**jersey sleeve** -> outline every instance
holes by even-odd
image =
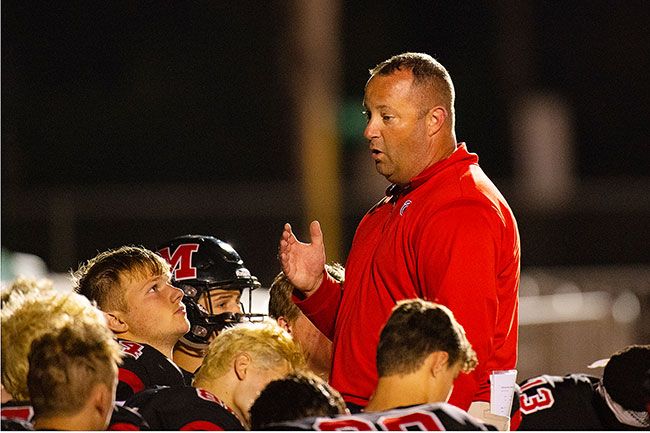
[[[123,361],[118,370],[118,382],[116,394],[116,402],[124,402],[137,393],[145,389],[145,385],[148,381],[146,375],[146,371],[137,360],[128,356],[124,356]]]
[[[149,426],[147,423],[137,410],[130,407],[115,405],[111,417],[108,428],[109,431],[138,431],[149,430]]]

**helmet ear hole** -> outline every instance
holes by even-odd
[[[184,295],[193,299],[197,299],[198,297],[198,291],[195,287],[185,284],[180,285],[180,287],[184,294]]]

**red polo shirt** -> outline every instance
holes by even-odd
[[[412,180],[409,189],[395,200],[386,199],[367,213],[358,226],[346,265],[346,278],[344,289],[327,276],[314,294],[302,301],[294,297],[294,301],[325,335],[333,340],[333,364],[330,382],[348,402],[365,406],[377,383],[375,357],[380,331],[397,301],[417,297],[443,304],[451,309],[459,323],[463,326],[479,360],[479,365],[473,373],[459,377],[456,381],[450,402],[465,410],[473,400],[489,401],[489,372],[515,368],[517,353],[518,310],[518,291],[520,268],[520,245],[516,221],[505,199],[478,166],[478,156],[467,152],[465,144],[461,144],[451,156],[433,165]]]

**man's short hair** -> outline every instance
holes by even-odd
[[[370,80],[377,75],[387,76],[398,70],[411,70],[414,78],[413,85],[422,88],[429,88],[440,100],[448,111],[453,125],[455,114],[454,115],[455,93],[454,86],[449,73],[446,68],[431,56],[427,54],[421,53],[408,52],[396,55],[380,63],[372,69],[369,70],[370,74]],[[429,109],[433,107],[425,107]]]
[[[377,353],[377,368],[379,376],[383,377],[398,374],[407,374],[416,371],[431,353],[437,351],[448,352],[448,362],[450,366],[460,361],[462,371],[467,373],[473,370],[478,363],[476,355],[465,335],[464,329],[455,319],[452,312],[445,306],[419,299],[399,301],[381,332]]]
[[[273,369],[286,360],[291,370],[300,369],[305,365],[304,357],[298,346],[289,334],[274,321],[268,319],[262,322],[254,323],[243,323],[221,331],[210,344],[205,357],[195,379],[195,385],[205,381],[211,381],[223,376],[232,368],[232,361],[239,355],[243,353],[251,354],[252,362],[260,369]]]
[[[66,292],[54,290],[37,290],[26,293],[14,293],[5,304],[0,312],[1,320],[1,333],[2,349],[1,353],[2,383],[15,400],[29,400],[29,393],[27,385],[28,357],[32,341],[46,333],[69,325],[74,322],[95,324],[106,326],[104,315],[86,298],[71,291]]]
[[[290,323],[296,322],[300,314],[300,309],[292,302],[292,293],[295,288],[282,271],[275,278],[271,285],[269,292],[269,300],[268,309],[270,318],[277,319],[282,316]],[[340,264],[335,263],[325,265],[325,269],[329,276],[340,283],[343,283],[345,279],[345,270]]]
[[[322,416],[328,417],[347,413],[345,403],[341,395],[325,381],[311,372],[294,372],[283,378],[270,382],[260,394],[250,409],[252,430],[261,430],[269,424],[296,420],[309,417]]]
[[[68,416],[76,413],[83,407],[95,384],[104,384],[112,392],[117,376],[117,366],[121,362],[120,349],[111,332],[107,327],[96,323],[73,322],[60,329],[43,335],[32,342],[29,358],[29,369],[27,380],[30,398],[36,417]]]
[[[606,391],[616,403],[628,410],[641,412],[646,410],[646,405],[650,399],[643,387],[646,371],[650,370],[650,345],[631,345],[611,356],[604,369],[602,381]]]
[[[116,249],[103,252],[79,267],[72,275],[75,291],[85,296],[96,303],[101,310],[108,311],[113,309],[128,312],[128,307],[125,302],[123,283],[135,276],[144,276],[148,273],[155,275],[170,274],[170,265],[161,257],[155,253],[143,247],[135,246],[124,246]]]

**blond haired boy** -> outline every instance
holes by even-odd
[[[304,366],[304,358],[289,334],[272,321],[267,321],[262,323],[243,323],[222,331],[210,344],[206,355],[193,383],[194,387],[175,388],[165,387],[143,393],[126,402],[128,406],[137,408],[153,430],[187,430],[191,429],[214,430],[244,430],[250,427],[249,409],[261,391],[268,383]]]

